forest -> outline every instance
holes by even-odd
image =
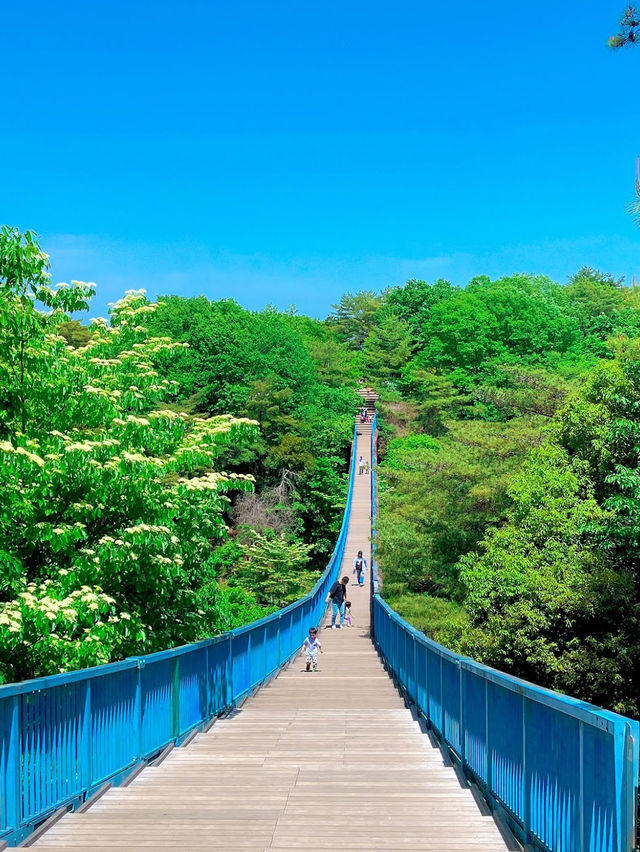
[[[184,299],[170,296],[151,304],[142,291],[130,291],[110,308],[109,317],[84,321],[96,288],[79,282],[51,286],[48,259],[32,233],[4,227],[0,232],[0,679],[7,682],[90,666],[195,641],[248,622],[296,600],[310,588],[324,566],[338,532],[347,489],[347,468],[356,402],[355,360],[341,345],[335,332],[321,322],[272,309],[250,313],[231,300]]]
[[[323,569],[338,531],[344,504],[358,378],[366,378],[380,393],[380,510],[378,536],[383,595],[402,616],[439,642],[497,668],[618,711],[638,715],[637,636],[640,539],[640,290],[586,266],[562,284],[540,275],[479,276],[460,287],[442,279],[345,294],[324,321],[273,308],[250,312],[234,301],[166,295],[151,303],[143,291],[128,291],[103,318],[89,319],[95,287],[78,282],[52,286],[48,259],[33,233],[5,227],[0,232],[0,532],[0,681],[7,682],[111,661],[204,638],[262,616],[304,595]]]
[[[495,280],[479,275],[461,289],[446,281],[412,281],[379,294],[368,292],[345,295],[331,320],[343,341],[360,352],[367,374],[381,394],[380,508],[378,538],[384,597],[403,617],[438,641],[463,654],[523,678],[621,712],[638,715],[638,570],[640,566],[640,290],[595,269],[581,268],[565,286],[537,275],[516,275]]]

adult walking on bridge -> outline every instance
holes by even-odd
[[[367,560],[363,555],[363,551],[359,550],[353,561],[353,572],[356,576],[359,587],[364,585],[364,577],[367,567]]]
[[[328,594],[325,602],[328,604],[331,599],[332,603],[332,616],[331,629],[341,628],[344,618],[346,595],[346,587],[349,582],[349,577],[343,576],[340,581],[336,581],[331,588]],[[339,615],[338,624],[336,624],[336,620]]]

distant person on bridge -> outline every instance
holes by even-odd
[[[358,467],[358,471],[359,475],[363,474],[364,470],[364,466],[365,464],[363,456],[359,456]]]
[[[359,550],[353,561],[353,571],[357,576],[357,581],[359,586],[364,586],[364,577],[367,566],[367,562],[363,555],[363,551]]]
[[[344,618],[346,595],[346,587],[349,582],[349,578],[345,576],[338,582],[336,581],[331,588],[325,602],[327,605],[331,599],[332,603],[332,616],[331,629],[340,629],[342,626],[341,622]],[[339,624],[336,624],[337,615],[341,616],[338,620]]]

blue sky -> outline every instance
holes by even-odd
[[[624,208],[633,196],[633,172],[640,145],[640,112],[637,108],[640,49],[614,53],[604,47],[625,4],[624,0],[518,3],[501,0],[446,2],[221,2],[122,0],[5,3],[0,41],[3,60],[0,221],[37,231],[51,256],[54,280],[94,280],[98,285],[95,314],[130,287],[146,287],[152,297],[160,293],[233,297],[251,309],[270,303],[323,317],[343,292],[400,284],[410,277],[446,277],[459,285],[479,273],[542,272],[562,282],[585,263],[628,278],[640,272],[640,232]]]

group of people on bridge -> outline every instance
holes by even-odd
[[[332,610],[331,629],[339,629],[352,626],[351,607],[351,601],[347,599],[347,587],[349,583],[349,576],[343,576],[339,581],[335,581],[328,593],[325,603],[332,602]],[[322,645],[318,637],[317,627],[311,627],[301,649],[305,654],[306,671],[316,672],[319,653],[322,653]],[[361,588],[364,584],[367,567],[367,561],[361,549],[353,559],[353,572],[356,576],[357,586]]]
[[[351,601],[347,599],[347,587],[349,583],[349,576],[344,576],[339,580],[334,582],[326,597],[325,604],[332,603],[331,629],[339,629],[352,626]],[[306,671],[316,672],[319,653],[322,653],[322,644],[318,636],[318,631],[316,627],[311,627],[302,647],[305,657]],[[362,550],[359,550],[353,560],[353,572],[356,576],[357,587],[363,588],[367,566],[367,562]],[[358,474],[366,474],[370,473],[370,463],[360,455],[358,462]],[[362,423],[367,422],[369,417],[368,409],[364,405],[360,410],[359,415]]]

